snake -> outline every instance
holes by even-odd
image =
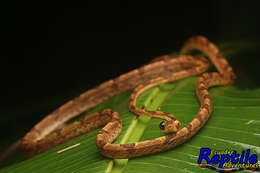
[[[156,58],[149,63],[122,75],[116,78],[105,82],[96,87],[85,92],[79,96],[69,101],[45,117],[30,130],[16,145],[20,147],[28,157],[32,157],[46,151],[71,139],[99,128],[103,127],[96,136],[96,145],[99,153],[108,158],[133,158],[157,153],[165,151],[175,147],[185,142],[193,136],[204,126],[211,114],[212,110],[212,101],[208,89],[214,86],[221,86],[233,84],[236,76],[228,62],[215,45],[204,36],[195,36],[188,39],[184,44],[180,51],[180,55],[176,56],[164,55]],[[160,111],[145,110],[145,108],[138,108],[136,105],[137,99],[144,91],[161,84],[178,80],[191,76],[195,76],[202,73],[197,79],[196,88],[196,94],[200,103],[200,107],[195,117],[184,127],[180,130],[181,122],[172,114]],[[92,113],[81,119],[65,125],[66,122],[94,107],[114,96],[133,88],[129,101],[129,110],[137,116],[149,116],[155,118],[163,119],[159,126],[162,131],[166,133],[166,135],[154,139],[127,144],[112,144],[120,134],[122,127],[122,121],[118,112],[111,109],[105,109],[98,112]],[[209,73],[205,72],[209,66],[209,62],[205,57],[201,57],[189,55],[193,50],[199,51],[208,57],[218,71]]]

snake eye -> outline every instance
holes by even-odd
[[[159,126],[161,130],[164,130],[165,129],[165,125],[164,121],[162,122],[161,122]]]

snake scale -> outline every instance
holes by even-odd
[[[161,152],[167,150],[183,143],[197,133],[200,128],[204,126],[212,111],[212,101],[209,93],[208,88],[221,85],[231,85],[234,81],[235,75],[227,61],[223,56],[215,45],[206,38],[202,36],[196,36],[188,39],[184,44],[180,52],[181,56],[171,56],[165,55],[154,59],[151,63],[124,74],[112,80],[102,83],[98,87],[89,90],[72,100],[66,103],[47,116],[32,128],[19,143],[19,145],[29,158],[34,156],[75,137],[100,127],[104,127],[99,132],[96,138],[96,145],[99,152],[106,157],[111,158],[131,158]],[[179,130],[180,123],[174,115],[159,111],[151,111],[142,109],[136,107],[136,101],[139,95],[144,91],[159,84],[175,81],[184,78],[200,74],[203,73],[197,80],[196,89],[196,93],[200,103],[200,107],[198,112],[191,122]],[[120,135],[122,124],[119,114],[111,109],[107,109],[93,113],[80,120],[60,128],[65,123],[76,116],[114,96],[134,88],[130,97],[129,106],[130,111],[137,115],[145,115],[165,120],[159,126],[167,135],[150,140],[128,144],[115,144],[111,143]],[[205,54],[209,58],[219,72],[205,73],[209,66],[209,62],[206,58],[185,55],[193,50],[198,50]]]

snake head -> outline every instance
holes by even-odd
[[[160,129],[164,131],[164,133],[176,133],[181,124],[180,121],[176,120],[172,120],[168,121],[164,121],[160,123]]]

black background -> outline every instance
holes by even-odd
[[[97,85],[102,82],[134,69],[146,63],[156,56],[177,51],[188,37],[201,34],[206,36],[214,42],[243,39],[256,40],[260,39],[259,30],[259,1],[229,1],[177,2],[173,1],[173,4],[151,3],[144,4],[96,2],[77,4],[30,3],[20,2],[1,5],[3,14],[1,18],[1,40],[2,44],[0,53],[1,61],[1,107],[0,128],[2,132],[0,136],[3,146],[18,137],[22,137],[34,124],[56,108],[84,91]]]

